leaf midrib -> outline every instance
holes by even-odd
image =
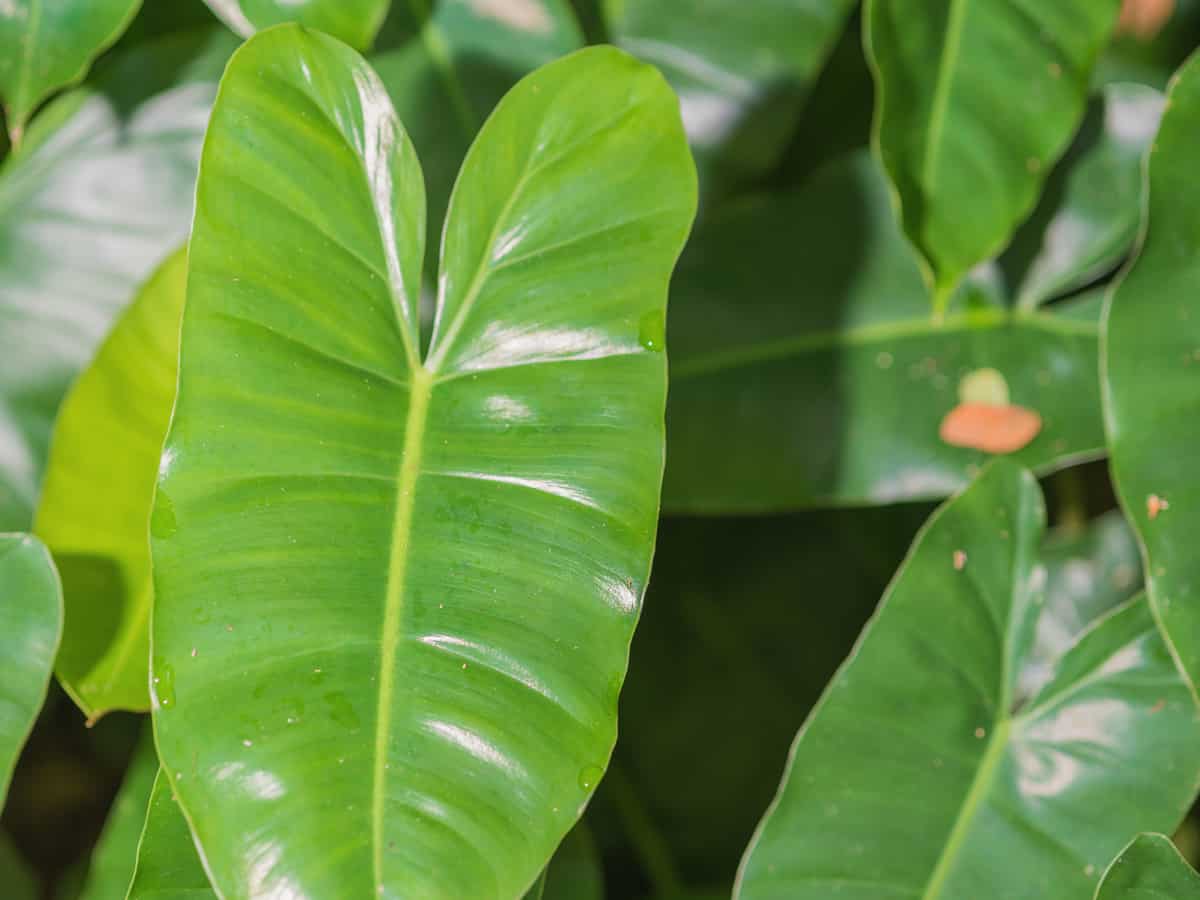
[[[952,73],[957,65],[960,54],[961,39],[966,15],[967,0],[951,0],[945,40],[939,62],[930,117],[928,138],[925,145],[921,176],[922,186],[928,191],[933,192],[940,159],[940,153],[947,115],[951,90]]]
[[[22,47],[21,58],[17,73],[17,79],[10,104],[14,120],[9,125],[12,142],[15,147],[24,129],[28,103],[25,94],[28,90],[29,75],[31,71],[33,50],[41,25],[42,0],[30,0],[26,40]],[[21,116],[15,113],[15,109],[23,109]]]

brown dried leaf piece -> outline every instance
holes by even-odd
[[[997,405],[967,402],[959,404],[944,417],[939,428],[939,436],[946,444],[997,454],[1012,453],[1028,445],[1041,430],[1042,420],[1038,412],[1016,405]]]
[[[1175,4],[1175,0],[1124,0],[1118,25],[1118,31],[1122,33],[1130,33],[1142,41],[1152,40],[1166,24],[1173,14]]]

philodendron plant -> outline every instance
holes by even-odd
[[[0,17],[0,731],[0,895],[91,900],[712,900],[1125,900],[1200,897],[1194,801],[1200,788],[1200,568],[1189,543],[1200,509],[1192,462],[1200,435],[1200,68],[1200,2],[1135,0],[865,0],[694,0],[352,0],[8,0]]]

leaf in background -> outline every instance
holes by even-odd
[[[62,627],[62,597],[60,584],[49,553],[39,541],[28,535],[0,534],[0,809],[4,802],[17,758],[44,701]]]
[[[427,192],[429,235],[427,241],[429,278],[434,272],[441,226],[454,182],[472,140],[500,98],[521,76],[582,46],[582,35],[567,0],[440,0],[431,15],[422,11],[416,16],[398,2],[389,21],[403,20],[411,37],[400,46],[373,56],[370,62],[382,80],[422,162]],[[412,7],[423,11],[424,2]]]
[[[979,368],[997,368],[1007,380],[1013,402],[1038,411],[1043,423],[1039,435],[1013,458],[1043,473],[1104,452],[1099,394],[1097,308],[1089,304],[1090,319],[1075,319],[1069,302],[1038,311],[1016,310],[981,296],[973,284],[941,326],[932,321],[927,292],[910,249],[890,215],[885,183],[872,161],[863,152],[834,161],[800,189],[746,201],[705,222],[692,238],[673,280],[669,330],[672,352],[668,425],[670,450],[663,504],[670,512],[711,513],[776,511],[816,505],[875,504],[942,497],[965,484],[987,457],[978,451],[949,446],[939,438],[939,422],[956,405],[959,380]]]
[[[1200,683],[1200,561],[1195,552],[1195,536],[1200,526],[1200,493],[1195,476],[1195,451],[1200,435],[1200,321],[1195,304],[1200,285],[1200,181],[1196,176],[1196,148],[1200,135],[1200,57],[1196,57],[1177,75],[1150,160],[1148,222],[1139,255],[1111,296],[1106,329],[1105,402],[1113,481],[1126,513],[1145,547],[1148,594],[1193,684]]]
[[[135,16],[142,0],[8,0],[0,5],[0,97],[4,102],[9,132],[14,144],[18,144],[28,119],[39,103],[56,90],[82,79],[95,57],[118,38]]]
[[[1143,210],[1143,159],[1157,131],[1165,97],[1152,88],[1134,84],[1112,84],[1093,100],[1075,143],[1047,181],[1045,194],[1028,222],[1019,231],[999,263],[1014,286],[1015,302],[1020,308],[1033,308],[1058,296],[1068,295],[1116,269],[1136,243]]]
[[[1093,78],[1093,83],[1099,85],[1117,82],[1138,82],[1164,91],[1172,75],[1200,43],[1200,0],[1173,0],[1174,11],[1170,20],[1152,38],[1119,28],[1116,35],[1099,60]]]
[[[147,720],[141,738],[92,855],[85,884],[78,900],[125,900],[133,876],[139,841],[147,815],[151,793],[159,767],[150,724]]]
[[[524,900],[601,900],[605,898],[602,868],[592,838],[585,825],[581,821],[565,837],[547,867],[525,895]]]
[[[1158,834],[1142,834],[1127,846],[1109,867],[1094,900],[1195,900],[1200,897],[1200,876],[1188,865],[1169,838]]]
[[[388,11],[390,0],[204,0],[214,13],[241,37],[248,38],[259,30],[283,23],[294,22],[325,32],[362,51],[370,46],[380,28]]]
[[[1189,689],[1176,667],[1142,595],[1099,616],[1057,659],[1053,672],[1028,696],[1021,687],[1041,618],[1060,601],[1047,595],[1047,567],[1037,556],[1045,515],[1037,484],[1028,472],[1003,459],[990,465],[973,485],[939,509],[923,529],[862,637],[796,738],[780,792],[755,836],[739,874],[738,898],[825,898],[846,886],[861,900],[909,895],[927,900],[992,896],[1089,900],[1103,868],[1134,829],[1172,829],[1186,814],[1197,782],[1200,726]]]
[[[126,900],[217,900],[200,860],[185,818],[171,790],[170,780],[165,770],[159,769],[153,779],[153,786],[136,850],[136,863]]]
[[[39,883],[27,860],[23,858],[6,834],[0,831],[0,877],[4,886],[6,900],[39,900]]]
[[[174,399],[180,326],[186,282],[186,253],[180,249],[163,264],[121,316],[92,361],[73,386],[62,404],[54,429],[44,485],[36,516],[35,532],[52,550],[64,584],[65,616],[63,639],[55,669],[66,691],[92,721],[111,709],[148,710],[149,624],[152,595],[148,523],[160,455]]]
[[[63,96],[39,114],[21,147],[0,166],[0,529],[23,530],[30,526],[56,409],[72,379],[89,360],[114,319],[165,255],[182,243],[189,230],[197,162],[221,59],[208,32],[169,41],[177,64],[165,67],[154,44],[114,64],[104,81]]]
[[[428,354],[420,358],[416,310],[425,223],[420,168],[376,77],[356,54],[321,33],[281,27],[252,38],[229,63],[209,130],[198,184],[177,399],[151,521],[155,585],[152,670],[157,740],[219,892],[230,898],[290,891],[312,897],[370,896],[395,890],[428,897],[516,896],[529,887],[590,796],[612,750],[617,698],[650,561],[661,477],[666,366],[661,350],[667,283],[695,210],[695,178],[673,94],[654,70],[611,48],[581,51],[524,79],[497,108],[464,163],[445,228],[438,311]]]
[[[1065,149],[1083,116],[1091,71],[1116,21],[1120,0],[936,0],[922,5],[919,15],[906,0],[867,0],[864,37],[877,82],[876,145],[897,194],[905,232],[927,261],[934,290],[934,308],[942,313],[965,273],[1003,248],[1017,226],[1033,208],[1045,176]]]
[[[612,41],[661,69],[679,95],[685,124],[700,170],[705,192],[724,192],[762,175],[777,163],[791,135],[805,98],[839,36],[854,5],[850,0],[742,0],[732,16],[729,0],[691,0],[685,3],[665,3],[660,0],[607,0],[607,15]]]

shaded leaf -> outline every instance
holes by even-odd
[[[136,848],[136,864],[132,881],[129,885],[127,900],[216,900],[217,896],[211,887],[193,843],[187,822],[171,790],[170,777],[160,768],[154,777],[144,822]]]
[[[0,809],[4,804],[16,760],[46,697],[47,687],[62,628],[62,597],[60,584],[48,551],[39,541],[28,535],[0,534]]]
[[[685,3],[664,3],[659,0],[607,0],[608,23],[613,42],[660,68],[680,96],[684,121],[705,187],[721,193],[763,174],[776,164],[793,130],[808,91],[832,49],[854,5],[850,0],[749,0],[739,3],[733,16],[727,0],[691,0]]]
[[[1094,900],[1192,900],[1200,896],[1200,876],[1191,868],[1168,838],[1158,834],[1142,834],[1129,844],[1114,861],[1106,873]]]
[[[1020,690],[1041,617],[1058,603],[1046,595],[1047,567],[1038,557],[1045,512],[1032,475],[1007,461],[996,461],[968,489],[944,505],[923,528],[862,638],[795,739],[785,779],[742,864],[738,898],[825,898],[845,888],[862,900],[908,894],[930,900],[980,896],[1091,898],[1100,873],[1133,829],[1171,829],[1183,818],[1194,795],[1200,734],[1194,703],[1142,595],[1101,615],[1056,659],[1053,671],[1028,697]]]
[[[160,67],[156,47],[147,47],[111,69],[108,80],[61,97],[40,114],[20,148],[0,166],[0,529],[25,529],[30,526],[56,409],[73,377],[88,362],[116,316],[166,254],[179,245],[188,233],[197,162],[215,83],[209,33],[169,41],[172,52],[183,54],[177,66]],[[188,53],[194,53],[209,66],[191,66]]]
[[[180,250],[156,272],[114,326],[92,362],[69,391],[56,422],[35,529],[54,554],[63,579],[66,617],[56,672],[65,689],[91,720],[112,709],[148,710],[149,622],[152,597],[148,523],[160,455],[174,399],[180,323],[185,290],[186,254]]]
[[[1200,562],[1194,551],[1194,538],[1200,523],[1200,499],[1193,462],[1200,433],[1200,396],[1195,389],[1200,372],[1200,321],[1194,304],[1200,285],[1200,185],[1195,176],[1195,148],[1200,135],[1200,58],[1194,58],[1180,73],[1171,90],[1166,113],[1149,162],[1149,203],[1147,227],[1140,254],[1113,293],[1108,313],[1105,361],[1106,414],[1113,480],[1125,511],[1145,546],[1148,594],[1193,684],[1200,678]]]
[[[600,780],[615,736],[615,706],[649,564],[658,507],[666,365],[661,349],[667,282],[695,210],[695,178],[673,95],[658,73],[611,47],[582,51],[528,76],[500,104],[467,157],[445,225],[437,314],[428,352],[421,356],[416,307],[425,223],[419,166],[376,77],[355,53],[321,34],[283,26],[253,37],[229,63],[206,140],[192,234],[178,395],[151,520],[155,581],[153,696],[159,748],[220,894],[233,898],[288,890],[316,898],[403,891],[433,897],[516,896],[530,886]]]
[[[147,720],[142,736],[92,855],[87,877],[79,900],[125,900],[134,872],[139,841],[146,818],[152,790],[159,767],[150,726]]]
[[[3,879],[5,895],[8,900],[36,900],[39,896],[39,886],[38,881],[28,863],[4,833],[0,831],[0,879]]]
[[[859,504],[942,497],[965,484],[987,457],[980,452],[946,445],[939,437],[940,422],[957,403],[958,381],[974,370],[993,367],[1007,379],[1012,402],[1038,412],[1042,430],[1015,458],[1042,473],[1104,452],[1098,378],[1098,306],[1088,305],[1088,318],[1075,318],[1070,302],[1038,310],[1012,309],[970,285],[941,324],[934,323],[926,290],[910,250],[889,214],[886,184],[869,158],[860,153],[832,162],[801,189],[747,201],[704,223],[690,242],[673,281],[669,332],[672,350],[668,465],[663,504],[673,512],[756,512],[825,504]]]
[[[1115,24],[1120,0],[935,0],[924,5],[918,15],[905,0],[867,0],[864,36],[877,81],[876,144],[896,191],[905,232],[929,265],[936,309],[944,311],[954,290],[968,270],[1001,250],[1034,205],[1046,174],[1067,146],[1082,117],[1092,69]]]
[[[135,16],[142,0],[9,0],[0,6],[0,97],[4,102],[8,126],[14,144],[18,143],[30,116],[40,102],[56,90],[82,79],[96,56],[118,38]]]
[[[294,22],[323,31],[361,50],[370,46],[388,11],[390,0],[204,0],[214,13],[241,37],[247,38],[259,30],[283,23]]]

